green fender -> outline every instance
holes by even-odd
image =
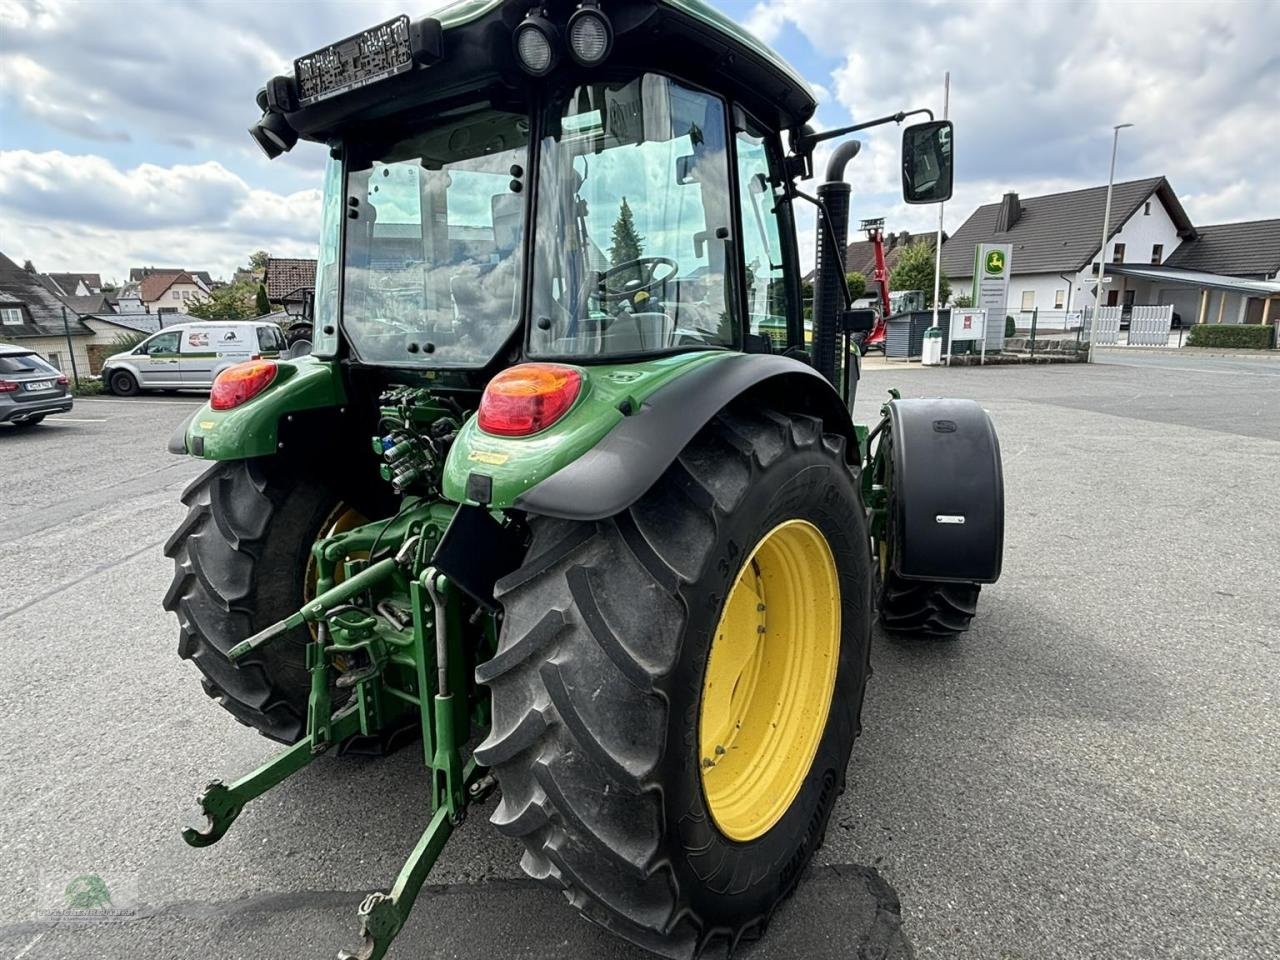
[[[509,438],[485,434],[472,417],[463,427],[446,460],[442,492],[446,498],[465,504],[579,520],[602,519],[630,505],[656,481],[702,427],[726,406],[749,390],[762,406],[820,415],[828,432],[845,435],[850,461],[858,456],[856,431],[834,388],[811,367],[785,356],[702,351],[639,363],[580,367],[584,387],[572,409],[548,429],[529,437]]]
[[[279,425],[282,418],[291,413],[346,405],[347,399],[338,363],[309,356],[298,359],[278,362],[277,374],[272,384],[254,398],[231,410],[214,410],[207,402],[181,425],[169,442],[168,450],[176,454],[191,455],[210,460],[236,460],[273,454],[277,451]]]

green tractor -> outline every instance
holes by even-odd
[[[237,719],[286,746],[271,762],[231,783],[212,782],[200,800],[208,825],[183,832],[194,847],[217,842],[249,802],[325,752],[380,752],[421,740],[432,818],[392,886],[359,906],[362,944],[344,957],[381,957],[404,922],[433,862],[472,804],[499,789],[493,824],[524,845],[523,870],[558,889],[590,920],[655,953],[679,958],[760,935],[822,841],[860,726],[873,616],[891,631],[951,636],[969,627],[980,586],[1000,575],[1004,502],[998,443],[985,411],[970,401],[890,399],[870,430],[850,418],[859,375],[855,338],[875,317],[849,308],[843,264],[855,130],[911,114],[818,134],[807,125],[816,101],[799,74],[738,26],[698,0],[463,0],[425,19],[397,18],[300,59],[261,91],[253,138],[274,158],[304,138],[328,149],[310,356],[246,362],[220,375],[206,404],[170,440],[171,452],[214,461],[183,495],[190,512],[165,548],[177,571],[164,605],[180,619],[179,654],[200,668],[206,691]],[[904,128],[903,185],[908,202],[939,202],[951,193],[951,125],[930,120]],[[818,205],[819,253],[812,343],[804,325],[793,211],[800,202]],[[823,184],[806,194],[818,142],[838,139]]]

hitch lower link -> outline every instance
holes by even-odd
[[[450,657],[455,594],[445,577],[429,566],[418,578],[409,577],[417,537],[411,537],[394,556],[364,566],[333,586],[334,559],[323,557],[322,544],[315,545],[323,591],[294,614],[234,646],[228,654],[234,663],[300,625],[314,627],[304,661],[311,677],[306,736],[257,769],[231,783],[212,781],[198,801],[209,825],[207,829],[184,828],[183,839],[193,847],[207,847],[222,838],[249,802],[308,765],[316,756],[356,735],[375,736],[416,706],[422,731],[425,761],[431,768],[432,817],[389,891],[369,894],[358,908],[361,945],[353,951],[340,950],[338,960],[379,960],[405,923],[421,887],[455,827],[464,820],[468,803],[481,800],[495,784],[472,760],[462,763],[457,727],[460,715],[451,686],[451,663],[461,663],[461,657]],[[386,618],[404,630],[386,630],[351,602],[361,594],[392,579],[407,581],[413,608],[412,626]],[[360,653],[367,664],[338,676],[337,687],[351,689],[351,697],[335,712],[330,707],[335,657],[351,657]],[[386,675],[387,664],[395,663],[412,678],[410,690],[393,684]]]

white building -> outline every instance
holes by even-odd
[[[1099,259],[1106,258],[1108,279],[1103,296],[1104,305],[1173,304],[1182,322],[1262,322],[1280,316],[1280,258],[1280,219],[1195,228],[1165,177],[1118,183],[1113,192],[1109,236],[1100,258],[1099,250],[1107,187],[1102,186],[1024,199],[1010,192],[998,202],[979,207],[944,245],[943,266],[956,296],[971,286],[976,245],[983,243],[1008,243],[1012,248],[1008,310],[1011,315],[1071,311],[1093,306]]]

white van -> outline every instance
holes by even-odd
[[[144,390],[159,389],[209,389],[218,373],[231,365],[253,359],[279,357],[286,348],[284,336],[278,325],[269,321],[248,321],[228,322],[206,321],[170,325],[154,334],[130,351],[113,355],[105,360],[101,373],[102,380],[108,392],[122,396],[132,396]]]

